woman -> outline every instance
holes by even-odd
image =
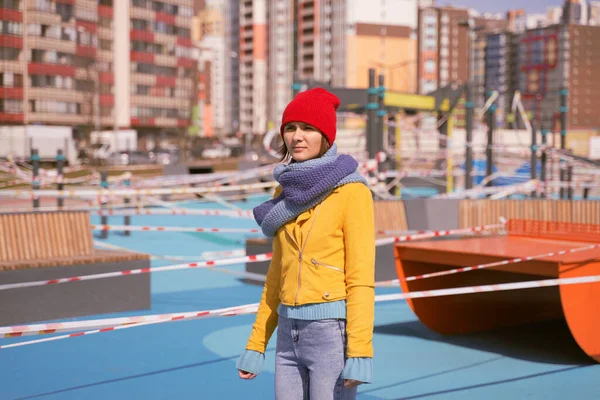
[[[282,161],[291,161],[276,167],[274,177],[279,183],[274,198],[254,208],[254,215],[264,234],[273,238],[273,253],[255,322],[245,351],[236,364],[241,379],[252,379],[262,371],[265,350],[274,330],[278,326],[275,369],[275,393],[277,399],[355,399],[358,384],[372,382],[372,337],[374,318],[374,278],[375,240],[372,196],[364,178],[357,172],[357,162],[350,156],[336,154],[336,110],[341,102],[337,97],[323,89],[315,88],[298,94],[285,108],[280,129],[284,143],[281,150]]]

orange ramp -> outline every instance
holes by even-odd
[[[395,248],[396,268],[402,289],[405,293],[418,291],[559,278],[567,278],[600,275],[600,249],[596,249],[559,255],[486,269],[405,282],[406,277],[448,270],[458,267],[471,266],[577,248],[600,243],[600,225],[558,223],[542,221],[511,220],[508,224],[508,236],[502,236],[396,244]],[[409,299],[408,303],[422,323],[440,334],[461,334],[546,320],[565,318],[572,334],[578,344],[587,355],[600,362],[600,283],[600,282],[570,285],[436,297]]]

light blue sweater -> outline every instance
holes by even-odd
[[[342,300],[333,302],[312,304],[294,307],[282,305],[278,306],[278,315],[292,319],[310,320],[331,319],[346,319],[346,302]],[[342,375],[344,379],[350,379],[366,383],[372,383],[373,377],[373,369],[372,358],[349,358],[346,362],[344,370]],[[258,375],[262,371],[265,357],[263,353],[250,350],[245,350],[236,363],[236,368],[248,372]]]

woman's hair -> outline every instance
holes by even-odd
[[[282,140],[282,143],[277,153],[280,162],[286,162],[292,159],[291,153],[288,150],[284,140]],[[330,148],[329,142],[323,134],[321,137],[321,147],[318,156],[319,157],[323,156]]]

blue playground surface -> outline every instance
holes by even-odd
[[[235,363],[244,348],[255,315],[246,315],[164,323],[0,350],[0,400],[27,399],[273,399],[275,338],[271,339],[264,372],[253,381],[238,379]],[[571,337],[564,320],[471,335],[446,337],[431,331],[418,321],[405,301],[377,303],[374,342],[375,383],[360,386],[358,399],[600,399],[600,367],[582,352]],[[152,306],[151,310],[78,318],[83,319],[205,310],[258,302],[262,288],[242,282],[238,277],[207,269],[193,269],[152,274]],[[104,242],[157,255],[198,255],[204,251],[219,251],[243,248],[247,234],[133,232],[129,238],[112,231]],[[131,218],[133,225],[215,227],[256,227],[254,220],[225,217],[197,216],[136,216]],[[224,208],[214,203],[186,202],[184,208]],[[248,210],[265,198],[255,198],[245,202],[233,203]],[[31,336],[11,339],[0,339],[1,345],[41,338]],[[398,293],[400,288],[377,289],[377,294]],[[153,266],[177,264],[171,261],[152,261]],[[122,217],[109,217],[109,223],[122,224]],[[225,267],[231,270],[244,271],[243,265]],[[93,217],[93,223],[99,223],[99,217]]]

